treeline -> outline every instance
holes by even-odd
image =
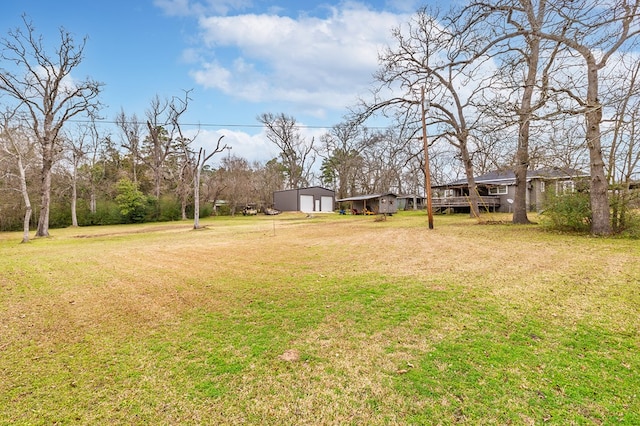
[[[464,176],[468,180],[471,214],[479,214],[475,176],[496,169],[514,170],[516,179],[513,222],[527,224],[527,171],[545,166],[582,170],[590,175],[585,221],[594,235],[606,235],[622,230],[633,212],[633,186],[637,183],[640,153],[637,121],[640,109],[639,1],[619,1],[603,7],[596,1],[496,0],[470,1],[442,13],[424,7],[392,32],[394,43],[381,51],[371,97],[352,107],[350,115],[315,139],[307,137],[293,115],[265,113],[256,118],[264,126],[266,138],[279,150],[277,157],[259,164],[232,155],[222,137],[207,152],[199,148],[198,131],[182,129],[181,120],[189,106],[189,90],[182,96],[152,99],[143,117],[121,112],[115,120],[115,128],[104,129],[96,117],[100,109],[99,95],[103,85],[89,78],[69,84],[69,75],[81,62],[85,42],[77,43],[62,29],[57,54],[47,55],[33,26],[25,19],[23,29],[10,31],[0,43],[3,61],[0,67],[1,116],[0,121],[0,230],[23,229],[26,241],[34,227],[38,236],[48,236],[48,227],[194,218],[212,213],[215,205],[232,214],[247,203],[270,206],[273,191],[321,184],[335,190],[339,198],[364,193],[386,192],[425,194],[426,150],[432,184],[440,184]],[[386,125],[372,128],[373,118]],[[210,167],[214,156],[219,167]]]

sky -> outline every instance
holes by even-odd
[[[23,27],[22,16],[26,15],[46,41],[58,41],[60,26],[71,33],[77,41],[88,36],[84,59],[72,77],[80,79],[88,77],[104,83],[101,100],[106,105],[101,114],[106,121],[113,120],[120,111],[143,118],[152,98],[184,97],[185,90],[190,90],[191,101],[183,122],[191,132],[199,131],[195,143],[210,151],[221,134],[231,149],[229,153],[253,161],[266,161],[278,155],[277,148],[267,141],[257,119],[261,113],[285,113],[304,126],[303,133],[308,137],[318,136],[332,126],[341,122],[348,109],[372,89],[373,74],[378,68],[378,52],[392,42],[391,29],[408,21],[412,13],[425,3],[419,0],[121,0],[4,0],[0,17],[0,36],[5,37],[10,29]]]

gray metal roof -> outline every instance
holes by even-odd
[[[527,181],[534,179],[568,179],[578,177],[586,177],[588,175],[578,170],[562,168],[546,168],[548,169],[529,170],[527,173]],[[498,170],[474,177],[476,184],[491,185],[515,185],[515,173],[511,170],[498,171]],[[467,178],[454,181],[442,186],[444,187],[453,186],[467,185]]]
[[[396,197],[396,195],[392,193],[384,193],[380,194],[372,194],[356,196],[343,198],[344,199],[337,199],[336,202],[353,201],[358,201],[376,199],[380,198],[384,196],[391,196]]]

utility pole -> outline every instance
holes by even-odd
[[[432,206],[431,181],[430,174],[430,170],[428,148],[426,121],[425,92],[424,85],[421,89],[422,130],[423,134],[424,157],[425,163],[424,170],[425,168],[425,189],[427,201],[427,211],[428,215],[429,229],[434,229]]]

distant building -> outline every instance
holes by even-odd
[[[424,196],[419,196],[415,194],[408,194],[404,195],[397,195],[397,210],[421,210],[425,208],[426,202]]]
[[[317,186],[314,187],[277,191],[273,193],[274,209],[281,211],[298,211],[307,213],[320,212],[334,212],[335,192],[331,190]]]
[[[550,190],[557,194],[575,191],[581,182],[585,181],[590,176],[575,169],[550,168],[527,171],[527,180],[526,203],[529,211],[539,211],[543,209],[546,191]],[[491,211],[510,212],[515,196],[515,175],[513,171],[494,171],[489,173],[475,177],[475,181],[478,193],[481,198],[479,207]],[[434,209],[439,210],[469,211],[469,190],[466,178],[443,185],[431,187],[435,194],[432,205]]]
[[[348,211],[353,214],[392,214],[396,213],[398,209],[397,204],[397,196],[392,193],[385,193],[383,194],[375,194],[363,195],[338,199],[337,202],[339,203],[348,205]]]

